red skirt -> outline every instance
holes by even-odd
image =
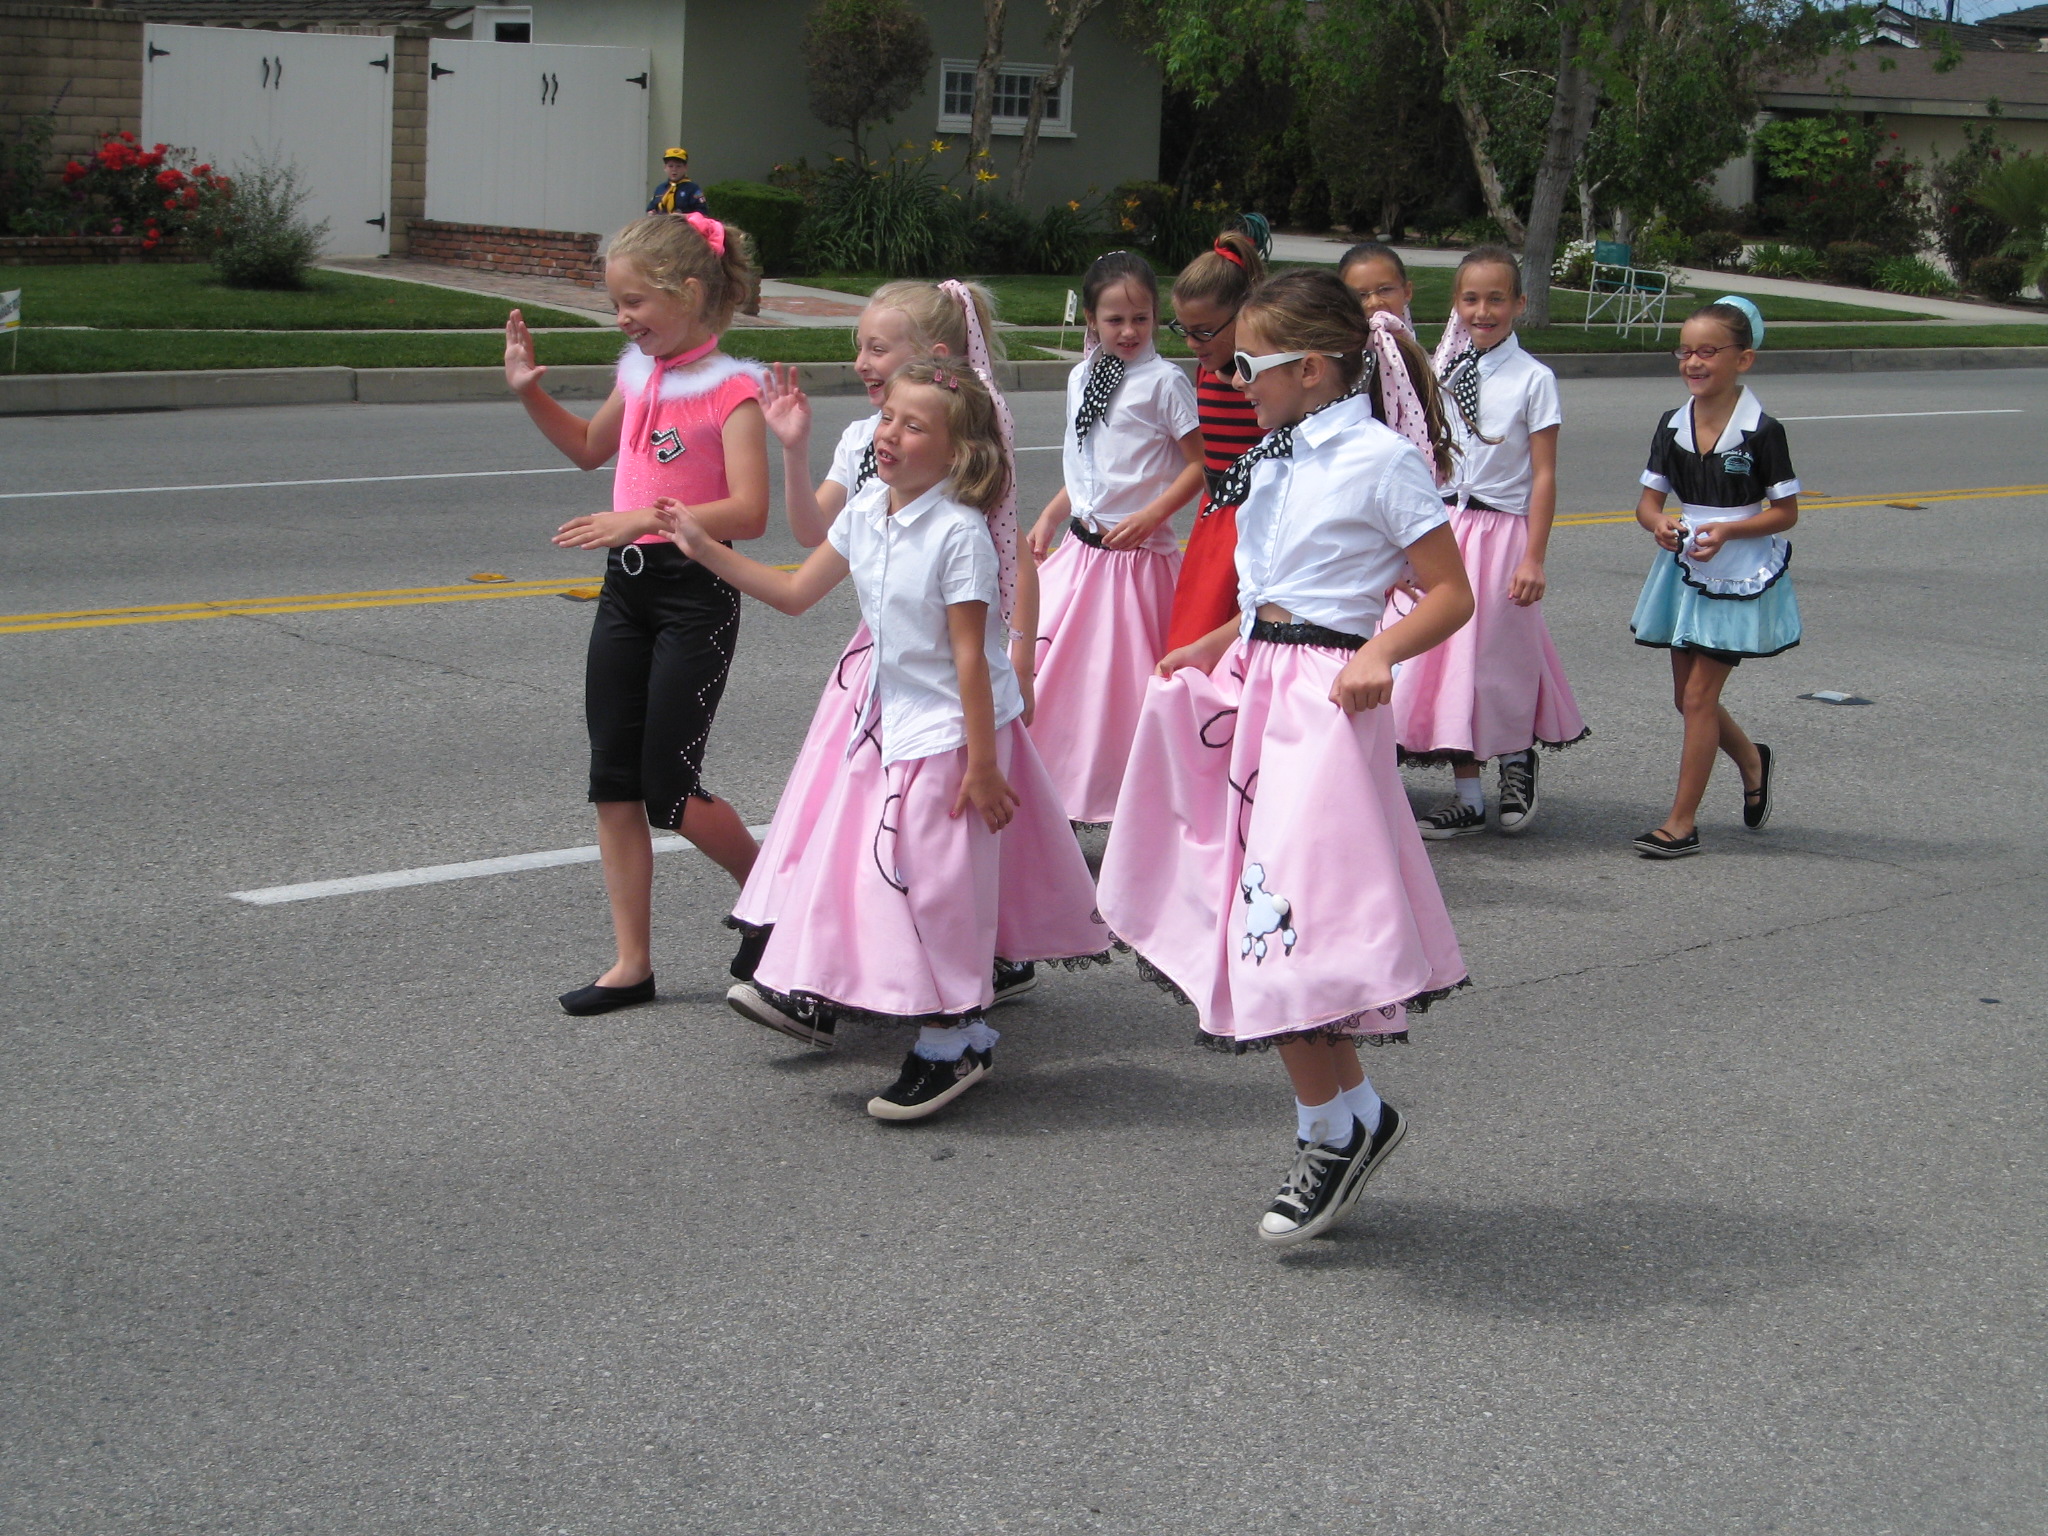
[[[1206,499],[1192,529],[1177,579],[1166,645],[1169,651],[1190,644],[1236,618],[1239,612],[1239,586],[1235,563],[1235,507],[1210,505]]]

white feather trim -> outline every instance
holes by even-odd
[[[752,360],[734,358],[719,352],[714,352],[696,362],[664,372],[660,389],[660,399],[667,400],[691,398],[710,393],[735,376],[748,375],[763,383],[769,376],[765,366]],[[636,395],[643,393],[657,366],[657,361],[632,344],[628,344],[618,361],[617,376],[622,389]]]

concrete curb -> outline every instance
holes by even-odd
[[[367,369],[305,368],[0,376],[0,415],[44,415],[315,404],[475,403],[507,400],[502,370],[496,367]],[[1754,369],[1758,375],[2048,367],[2048,346],[2040,347],[1888,349],[1762,352]],[[1540,359],[1564,378],[1668,378],[1675,372],[1671,359],[1663,354],[1551,354]],[[600,400],[610,392],[614,372],[609,365],[556,365],[548,373],[550,393],[563,400]],[[1063,361],[1028,361],[1000,365],[999,382],[1010,392],[1062,390],[1073,364]],[[804,389],[819,396],[862,394],[864,388],[848,362],[798,364]]]

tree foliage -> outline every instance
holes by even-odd
[[[934,55],[929,29],[921,13],[903,0],[821,0],[806,18],[802,46],[812,111],[822,122],[846,132],[857,160],[865,160],[863,136],[868,124],[891,119],[914,100],[932,66]]]

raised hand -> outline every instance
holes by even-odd
[[[675,498],[656,498],[654,518],[656,528],[687,555],[697,558],[708,543],[712,542],[691,510]]]
[[[516,308],[510,311],[506,324],[505,370],[508,384],[515,393],[522,394],[538,386],[548,370],[536,364],[533,338],[520,310]]]
[[[770,379],[761,391],[760,402],[769,429],[783,447],[798,446],[808,441],[812,423],[811,403],[801,386],[798,367],[777,362],[771,366]]]

